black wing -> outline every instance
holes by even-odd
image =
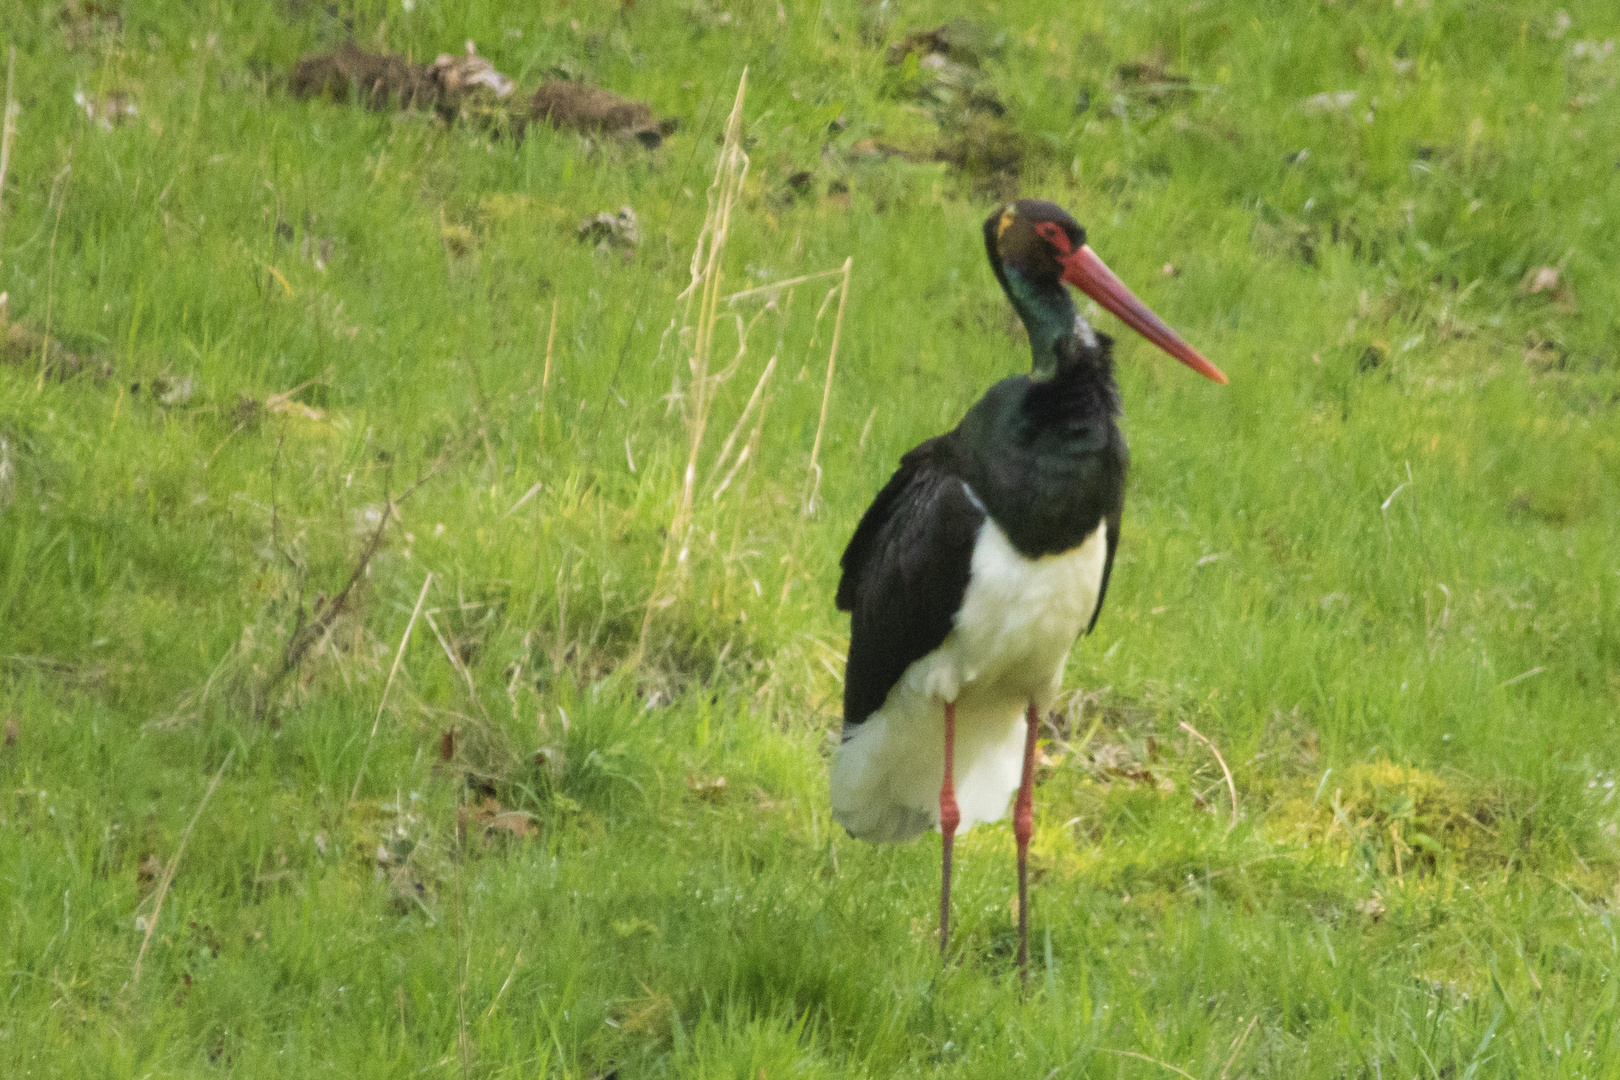
[[[1100,614],[1106,594],[1118,544],[1122,513],[1121,509],[1116,509],[1106,517],[1107,527],[1106,542],[1107,548],[1104,567],[1099,587],[1096,605],[1086,630],[1087,635],[1091,633]]]
[[[949,634],[967,588],[974,546],[985,516],[955,470],[948,435],[922,444],[908,454],[861,520],[841,561],[843,572],[836,598],[837,608],[851,613],[851,641],[845,675],[844,720],[846,733],[881,707],[893,685],[912,663],[936,649]]]

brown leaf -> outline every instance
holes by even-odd
[[[15,745],[20,735],[20,729],[17,721],[13,718],[9,718],[6,722],[4,730],[4,745],[8,747]]]
[[[455,728],[452,726],[443,732],[440,739],[439,755],[442,761],[451,761],[455,754]]]

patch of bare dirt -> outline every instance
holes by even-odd
[[[582,82],[555,80],[542,84],[530,97],[517,94],[514,82],[467,43],[465,56],[442,54],[431,63],[414,63],[396,54],[371,54],[350,41],[329,53],[303,57],[289,77],[289,90],[300,99],[323,98],[341,103],[356,101],[369,110],[433,110],[449,123],[460,119],[521,136],[529,122],[548,122],[553,128],[625,137],[653,149],[677,128],[674,119],[658,119],[649,105]]]
[[[676,120],[656,118],[648,105],[584,83],[558,80],[542,85],[530,101],[530,119],[549,122],[553,128],[621,135],[634,139],[649,148],[655,148],[676,129]]]
[[[1017,178],[1041,149],[1006,118],[1008,112],[984,63],[1003,53],[1007,34],[986,24],[961,19],[941,26],[913,31],[888,48],[885,59],[894,72],[887,78],[887,91],[894,97],[915,101],[932,115],[939,135],[916,145],[903,146],[894,152],[908,160],[944,162],[974,180],[978,186],[998,191],[1016,186]],[[872,157],[857,144],[856,157]]]
[[[447,100],[449,91],[436,64],[413,63],[398,55],[370,53],[347,41],[331,53],[303,57],[294,68],[289,85],[291,92],[300,99],[325,98],[339,102],[357,100],[364,107],[376,111],[392,108],[451,110],[446,119],[454,119],[457,104]]]

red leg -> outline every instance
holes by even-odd
[[[1021,781],[1015,805],[1014,826],[1017,854],[1018,900],[1018,943],[1017,962],[1021,974],[1026,980],[1028,975],[1028,915],[1027,854],[1033,826],[1033,771],[1040,712],[1032,702],[1028,708],[1026,718],[1026,736]]]
[[[954,757],[955,711],[954,701],[944,705],[944,767],[940,795],[940,826],[942,837],[942,883],[940,907],[940,947],[942,959],[946,954],[948,945],[953,844],[954,834],[960,822],[960,813],[954,794]]]

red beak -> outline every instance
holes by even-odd
[[[1206,377],[1224,385],[1228,382],[1227,377],[1180,337],[1137,297],[1102,261],[1088,245],[1083,245],[1065,259],[1063,279],[1119,318],[1128,326],[1170,355]]]

